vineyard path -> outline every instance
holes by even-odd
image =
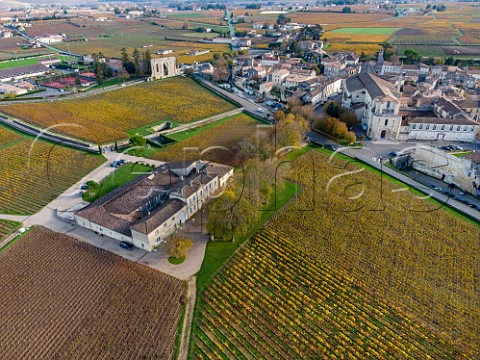
[[[178,355],[177,360],[187,360],[188,353],[190,341],[190,337],[196,296],[196,278],[197,277],[193,276],[188,279],[187,284],[186,304],[181,336],[179,352]]]

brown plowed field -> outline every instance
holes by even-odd
[[[0,359],[172,359],[180,314],[182,290],[181,281],[69,237],[37,226],[0,255],[1,270],[0,275],[0,307],[1,311],[0,332]]]

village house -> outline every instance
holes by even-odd
[[[17,96],[26,94],[28,91],[27,89],[16,86],[13,84],[9,84],[4,83],[0,84],[0,94]]]
[[[286,69],[279,69],[281,70],[274,71],[269,74],[268,78],[270,82],[273,82],[277,84],[278,85],[282,84],[290,74],[290,71]]]
[[[480,100],[458,100],[453,102],[463,111],[469,115],[470,119],[474,121],[479,122],[480,118]]]
[[[280,63],[280,59],[278,56],[270,54],[267,54],[263,56],[261,62],[262,66],[274,66],[279,64]]]
[[[167,55],[173,53],[173,50],[171,49],[160,49],[155,53],[158,55]]]

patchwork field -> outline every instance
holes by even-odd
[[[4,359],[97,359],[101,358],[118,359],[173,359],[183,290],[181,281],[120,257],[109,252],[41,227],[35,227],[0,254],[2,292],[0,296],[2,311],[0,357]]]
[[[473,56],[468,49],[471,45],[480,45],[480,7],[466,3],[449,3],[445,12],[423,15],[424,5],[398,5],[408,9],[416,7],[419,11],[414,11],[403,17],[394,17],[394,11],[375,10],[371,5],[350,6],[354,12],[347,14],[341,13],[339,9],[324,8],[320,7],[307,11],[291,12],[285,15],[294,22],[309,24],[321,24],[325,30],[324,39],[327,39],[328,46],[327,50],[331,52],[342,50],[355,51],[359,53],[364,52],[368,55],[374,56],[379,49],[379,43],[389,41],[394,44],[398,55],[408,48],[415,49],[425,56],[433,55],[442,57],[452,54],[443,46],[455,46],[462,47],[460,57]],[[250,11],[251,16],[245,17],[246,23],[237,25],[244,31],[252,30],[251,23],[258,21],[273,24],[278,15],[270,14],[262,14],[258,11]]]
[[[356,13],[346,14],[330,12],[308,12],[300,12],[292,13],[287,15],[292,21],[305,24],[316,24],[327,25],[341,23],[369,23],[371,24],[382,19],[391,17],[391,15],[385,14],[374,13],[370,14]]]
[[[0,60],[14,59],[29,56],[34,56],[49,53],[52,51],[44,48],[31,49],[23,48],[16,44],[25,45],[28,43],[19,37],[15,36],[10,38],[0,38]]]
[[[235,156],[238,150],[237,145],[243,139],[255,134],[260,123],[256,121],[244,113],[234,116],[225,121],[220,121],[220,124],[212,127],[208,125],[206,129],[200,128],[196,130],[176,134],[172,135],[172,139],[180,140],[168,146],[153,155],[152,158],[164,161],[175,161],[192,160],[200,158],[221,163],[233,164],[237,160]],[[213,149],[202,155],[199,153],[212,147],[226,147],[229,151],[218,149]],[[188,132],[192,132],[194,136],[189,136]],[[266,130],[258,130],[262,132]]]
[[[164,17],[168,19],[178,20],[184,22],[188,20],[190,27],[201,26],[202,24],[209,25],[213,25],[214,27],[212,30],[220,32],[226,32],[229,30],[225,25],[224,19],[225,15],[223,10],[211,10],[207,11],[187,12],[184,11],[178,12],[168,12],[160,14],[160,19]]]
[[[152,125],[170,121],[177,123],[187,123],[225,112],[234,109],[234,105],[220,98],[188,78],[177,77],[159,81],[146,83],[94,96],[73,100],[60,101],[53,103],[39,103],[24,105],[0,106],[0,111],[38,125],[46,127],[62,123],[67,125],[58,129],[58,131],[74,137],[87,140],[96,143],[104,143],[129,137],[128,131],[150,124]]]
[[[274,216],[273,220],[217,274],[200,294],[192,355],[196,358],[339,358],[432,358],[451,359],[476,358],[480,351],[479,274],[479,227],[442,208],[440,204],[419,198],[417,193],[397,190],[405,187],[368,170],[344,176],[339,175],[362,169],[360,165],[350,164],[316,151],[310,151],[293,162],[289,177],[304,187],[298,198]]]
[[[204,34],[199,38],[200,33],[195,32],[194,28],[202,25],[191,24],[190,30],[181,29],[183,22],[176,29],[172,22],[165,24],[161,22],[170,20],[153,18],[137,19],[122,19],[113,17],[111,21],[96,21],[92,18],[74,18],[70,19],[37,21],[32,22],[33,26],[27,29],[27,33],[32,36],[40,36],[54,34],[66,34],[70,41],[56,44],[58,48],[83,55],[89,55],[100,52],[107,56],[120,57],[121,48],[125,47],[131,55],[134,48],[141,49],[146,45],[154,54],[158,49],[167,47],[177,51],[183,52],[186,46],[181,41],[190,41],[188,50],[202,49],[202,43],[191,43],[205,37],[212,37],[214,34]],[[174,41],[167,39],[178,39],[180,41]],[[217,30],[222,31],[221,26]]]
[[[84,153],[41,141],[34,142],[32,137],[23,137],[0,126],[0,134],[3,144],[0,148],[0,207],[0,213],[34,214],[68,188],[105,161],[104,157]]]

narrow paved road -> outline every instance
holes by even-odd
[[[390,152],[410,148],[416,145],[415,143],[401,143],[383,144],[379,143],[365,142],[363,149],[345,148],[340,148],[338,152],[359,160],[397,179],[431,197],[441,202],[447,206],[449,206],[475,220],[480,222],[480,211],[475,210],[464,204],[428,187],[428,184],[424,184],[400,172],[379,164],[378,160]],[[317,133],[310,131],[307,135],[309,139],[321,143],[334,145],[338,147],[340,146],[333,141],[328,139]],[[470,144],[469,147],[474,147],[478,144]],[[446,188],[445,184],[441,187]]]
[[[230,10],[226,10],[227,16],[227,21],[231,36],[232,40],[235,36],[235,30],[233,24],[231,20],[232,12]]]
[[[217,86],[213,83],[206,79],[200,76],[194,76],[199,81],[205,86],[209,88],[213,91],[219,93],[237,103],[245,109],[245,111],[268,122],[272,115],[270,110],[266,108],[260,104],[253,103],[245,99],[234,93],[227,91],[224,89]],[[261,112],[257,111],[262,108]]]
[[[359,160],[379,170],[388,175],[401,181],[407,185],[425,194],[458,211],[479,222],[480,222],[480,211],[473,209],[468,206],[453,199],[444,194],[434,190],[423,184],[397,171],[378,163],[364,150],[348,148],[343,148],[338,151],[343,154]]]

